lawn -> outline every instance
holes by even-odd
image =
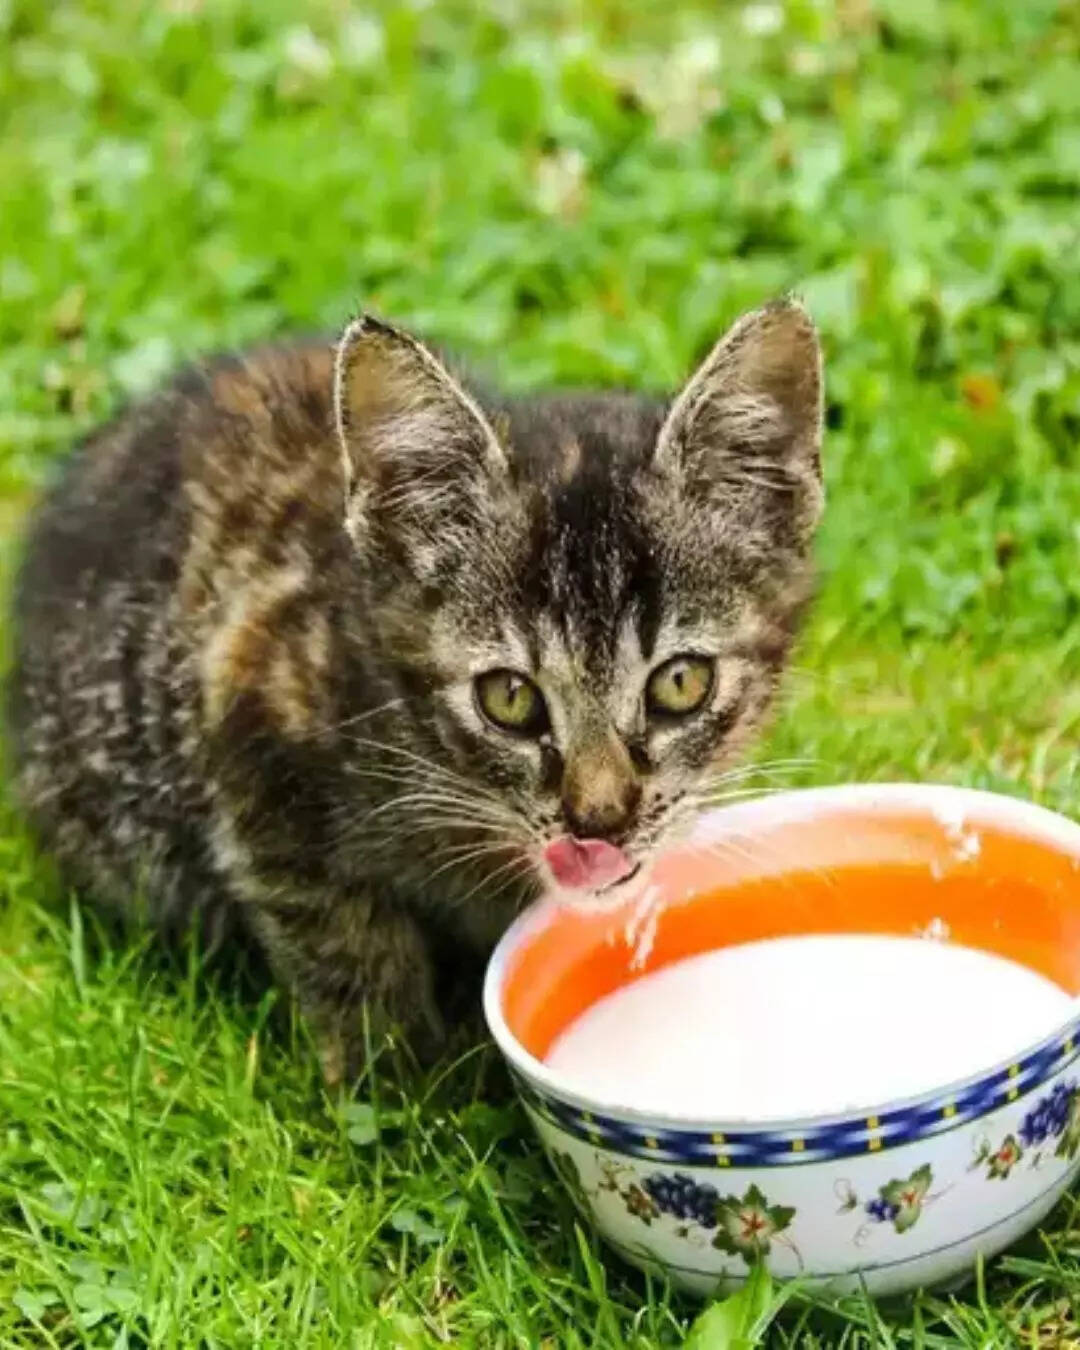
[[[828,508],[820,545],[822,593],[766,754],[810,760],[791,782],[918,778],[984,786],[1080,812],[1080,8],[1063,0],[801,0],[701,7],[630,0],[352,5],[343,0],[0,0],[0,535],[7,568],[26,506],[76,436],[188,356],[272,334],[337,327],[361,301],[441,339],[519,388],[566,381],[670,388],[739,309],[794,285],[819,319],[828,352]],[[350,1101],[323,1092],[302,1034],[269,998],[103,933],[35,858],[9,812],[0,823],[0,1343],[2,1347],[543,1347],[547,1349],[682,1346],[696,1307],[625,1269],[580,1228],[484,1054],[422,1081],[388,1054]],[[775,1347],[1080,1347],[1080,1208],[1067,1200],[1046,1226],[954,1298],[928,1297],[877,1310],[858,1298],[833,1311],[791,1303],[761,1342]]]

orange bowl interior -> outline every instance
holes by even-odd
[[[634,949],[624,934],[634,916],[635,902],[601,913],[554,907],[510,955],[502,989],[502,1008],[510,1031],[533,1056],[543,1059],[556,1037],[594,1002],[623,985],[679,959],[721,947],[781,936],[849,933],[912,936],[933,927],[954,942],[1004,956],[1040,972],[1073,994],[1080,992],[1080,860],[1047,842],[979,823],[974,812],[964,830],[977,830],[978,849],[958,847],[956,834],[934,816],[914,810],[885,814],[833,807],[811,820],[775,821],[754,832],[704,846],[686,846],[660,860],[653,879],[664,902],[658,906],[654,939],[644,960],[633,966]]]

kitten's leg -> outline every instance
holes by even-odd
[[[436,1002],[433,964],[426,939],[415,917],[399,908],[364,899],[347,898],[333,905],[284,904],[260,905],[251,912],[252,925],[279,979],[290,989],[316,1037],[325,1077],[331,1085],[356,1076],[364,1066],[367,1033],[376,1040],[390,1028],[400,1028],[414,1054],[424,1063],[436,1059],[446,1044],[446,1030]]]

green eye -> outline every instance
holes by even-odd
[[[695,656],[678,656],[658,667],[649,678],[646,688],[646,704],[648,713],[671,717],[684,716],[701,709],[713,688],[714,668],[712,660]]]
[[[500,729],[521,735],[538,736],[548,729],[548,713],[543,697],[536,685],[528,678],[510,670],[498,669],[479,676],[475,682],[475,695],[480,710],[491,723]]]

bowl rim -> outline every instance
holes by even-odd
[[[502,1011],[501,994],[508,963],[522,941],[545,922],[554,904],[543,896],[516,918],[497,944],[488,963],[483,984],[483,1009],[489,1030],[512,1071],[540,1095],[573,1107],[589,1116],[604,1117],[679,1134],[798,1134],[916,1109],[941,1099],[959,1096],[1072,1034],[1080,1014],[1080,994],[1072,997],[1065,1015],[1042,1035],[1008,1057],[918,1093],[806,1116],[712,1116],[676,1115],[586,1095],[562,1074],[553,1070],[524,1047],[509,1028]],[[1080,858],[1080,823],[1026,799],[986,790],[942,784],[895,782],[798,788],[702,813],[689,836],[697,839],[721,826],[724,830],[781,819],[801,819],[854,806],[883,815],[918,809],[948,824],[971,820],[1025,835]]]

